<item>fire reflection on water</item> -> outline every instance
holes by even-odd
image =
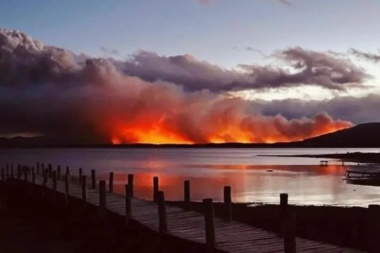
[[[191,186],[191,198],[195,201],[199,201],[209,196],[217,201],[222,201],[223,187],[228,185],[232,187],[232,197],[234,202],[255,202],[274,203],[278,202],[278,197],[280,193],[285,192],[289,193],[291,201],[297,204],[340,204],[347,196],[343,197],[342,193],[346,191],[346,186],[342,180],[345,171],[345,167],[335,164],[325,167],[310,165],[301,166],[279,165],[186,165],[181,168],[187,173],[167,173],[164,168],[155,164],[150,172],[146,172],[136,173],[134,183],[137,198],[152,199],[153,195],[153,177],[159,177],[160,190],[164,190],[167,200],[183,200],[183,185],[185,180],[190,180]],[[127,182],[127,173],[120,172],[115,175],[115,192],[124,193],[124,186]],[[101,176],[106,179],[106,175]]]
[[[380,187],[347,184],[343,179],[346,170],[350,165],[346,163],[347,167],[343,167],[340,162],[329,160],[329,167],[319,167],[319,159],[309,158],[264,156],[268,155],[321,154],[355,152],[378,152],[377,149],[271,149],[168,149],[161,148],[153,149],[106,149],[57,149],[3,150],[0,154],[0,166],[9,163],[17,164],[21,161],[25,164],[35,165],[36,161],[43,161],[55,165],[69,166],[74,176],[78,172],[78,168],[83,168],[83,173],[89,177],[91,169],[96,169],[98,177],[107,179],[109,172],[114,172],[115,190],[120,193],[124,193],[124,186],[127,182],[127,174],[135,174],[135,193],[138,198],[152,199],[152,185],[154,176],[158,176],[160,180],[160,188],[165,191],[166,198],[172,200],[183,200],[183,182],[188,179],[191,183],[191,198],[196,201],[211,197],[216,201],[222,201],[223,186],[232,186],[232,196],[234,202],[251,202],[278,203],[280,193],[285,192],[289,194],[289,201],[294,204],[347,205],[365,206],[375,203],[380,203]]]

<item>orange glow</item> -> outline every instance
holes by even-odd
[[[342,124],[332,124],[314,127],[311,132],[306,134],[300,133],[293,135],[288,135],[280,133],[269,127],[262,132],[256,134],[248,129],[245,130],[234,126],[230,126],[215,128],[215,132],[209,134],[202,143],[226,143],[230,142],[249,143],[266,143],[287,142],[298,141],[347,128],[349,126]],[[193,144],[197,142],[184,135],[184,134],[177,130],[169,127],[161,122],[151,125],[153,126],[130,124],[117,124],[112,130],[111,142],[116,145],[126,143],[139,143],[162,144]]]
[[[172,143],[179,144],[191,144],[195,143],[183,137],[178,133],[172,132],[163,125],[158,123],[151,127],[143,126],[137,126],[125,124],[125,125],[121,124],[118,128],[117,126],[113,131],[112,139],[111,137],[112,144],[133,143],[158,144],[168,144]]]
[[[159,186],[160,190],[164,191],[167,198],[173,200],[181,200],[183,197],[183,184],[184,180],[191,180],[191,189],[192,199],[199,200],[204,196],[220,199],[223,187],[227,185],[231,186],[234,190],[232,192],[234,200],[240,202],[247,201],[246,196],[241,193],[248,192],[260,192],[273,186],[270,181],[275,179],[278,183],[275,188],[288,187],[287,183],[289,180],[289,172],[297,173],[300,172],[311,172],[315,175],[331,175],[333,180],[336,176],[340,177],[344,174],[345,168],[338,164],[331,164],[327,167],[322,167],[318,165],[245,165],[228,165],[220,164],[206,165],[203,164],[199,165],[188,165],[189,168],[209,168],[216,172],[217,176],[212,176],[202,177],[198,176],[194,177],[177,174],[168,174],[157,167],[154,172],[146,172],[135,174],[135,193],[137,197],[145,199],[152,199],[153,195],[153,177],[159,177]],[[125,191],[125,185],[127,181],[127,174],[121,173],[115,173],[114,177],[115,191],[123,194]],[[322,184],[319,186],[322,190],[330,187]],[[257,201],[257,199],[248,198],[248,201]],[[107,180],[108,175],[104,175],[103,179]],[[266,171],[271,170],[271,172]]]

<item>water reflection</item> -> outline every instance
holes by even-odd
[[[279,194],[283,192],[289,193],[290,197],[290,202],[297,204],[336,205],[366,205],[370,203],[380,202],[380,190],[361,186],[359,188],[351,185],[347,185],[342,179],[347,167],[336,164],[325,167],[321,167],[317,165],[294,166],[282,165],[263,165],[187,165],[183,167],[187,169],[188,173],[184,174],[174,174],[166,173],[165,169],[157,168],[154,172],[138,173],[135,176],[135,189],[137,197],[148,199],[152,199],[153,193],[153,177],[157,175],[160,179],[160,189],[164,191],[168,200],[183,200],[183,182],[190,179],[191,185],[191,199],[199,201],[206,197],[214,198],[217,201],[222,201],[223,186],[232,186],[232,197],[234,202],[252,202],[277,203]],[[127,173],[120,173],[115,175],[116,183],[115,190],[123,194],[125,184],[127,180]],[[102,175],[105,180],[107,175]]]
[[[373,203],[380,203],[380,187],[376,187],[346,184],[342,179],[346,168],[341,166],[340,162],[330,160],[328,168],[319,166],[319,159],[310,158],[268,157],[256,156],[260,154],[277,154],[334,153],[340,150],[318,149],[314,150],[288,149],[277,150],[267,149],[194,149],[189,150],[161,149],[53,149],[46,150],[41,149],[0,151],[0,166],[5,167],[5,163],[20,163],[34,165],[36,161],[43,161],[55,165],[70,166],[72,174],[76,174],[79,167],[83,168],[83,173],[89,175],[91,169],[96,169],[99,177],[106,178],[110,171],[115,172],[115,190],[122,193],[129,173],[135,174],[135,192],[138,197],[152,199],[152,183],[154,175],[160,177],[160,188],[165,191],[166,198],[173,200],[183,200],[183,182],[189,179],[191,183],[191,198],[198,201],[208,197],[221,201],[224,186],[228,185],[232,187],[232,196],[234,202],[253,202],[278,203],[279,194],[283,192],[290,193],[289,202],[297,204],[338,205],[356,205],[361,206]],[[361,150],[348,150],[352,152]],[[345,149],[340,152],[349,151]]]

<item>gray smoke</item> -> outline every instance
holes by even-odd
[[[380,61],[380,54],[368,53],[360,51],[355,49],[351,49],[350,52],[356,56],[362,59],[375,62],[376,63]]]
[[[148,52],[141,52],[125,62],[112,59],[93,59],[86,55],[76,55],[67,50],[45,45],[20,32],[2,29],[0,33],[0,116],[1,120],[0,135],[30,132],[57,137],[82,143],[107,143],[114,140],[121,142],[137,142],[150,135],[154,137],[165,135],[165,141],[205,142],[212,141],[282,141],[297,140],[317,135],[325,132],[350,126],[350,122],[334,120],[327,114],[319,112],[308,118],[303,117],[288,119],[279,114],[267,116],[258,111],[252,114],[251,103],[237,98],[227,98],[222,91],[298,86],[317,84],[330,89],[341,89],[354,82],[361,82],[366,76],[349,62],[337,59],[327,54],[308,51],[299,48],[282,51],[277,56],[290,63],[296,62],[294,67],[299,73],[293,73],[274,67],[245,66],[246,72],[224,69],[206,62],[201,61],[190,55],[164,57]]]
[[[216,92],[234,91],[288,87],[307,86],[313,85],[333,90],[343,91],[352,86],[364,86],[363,83],[369,76],[364,70],[354,65],[350,60],[338,57],[337,55],[330,53],[322,53],[303,49],[299,47],[289,49],[278,52],[273,56],[289,65],[285,69],[272,66],[246,65],[239,65],[244,71],[228,70],[204,61],[201,61],[190,55],[183,55],[167,57],[158,55],[151,52],[141,51],[133,56],[133,58],[124,62],[121,67],[126,74],[139,77],[145,80],[150,81],[162,80],[181,85],[187,90],[193,91],[207,89]],[[286,70],[290,68],[295,70],[293,71]]]

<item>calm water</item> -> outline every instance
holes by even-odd
[[[116,190],[122,192],[128,173],[135,173],[136,196],[149,199],[152,195],[152,179],[155,175],[160,177],[160,186],[165,192],[167,199],[181,200],[183,195],[183,180],[191,180],[191,198],[198,201],[208,196],[217,200],[222,200],[223,186],[228,185],[232,186],[234,202],[252,202],[277,203],[279,194],[283,192],[290,193],[289,201],[296,204],[337,205],[365,206],[374,203],[380,204],[380,187],[364,186],[346,184],[342,179],[346,168],[350,166],[342,167],[339,161],[331,160],[329,167],[319,167],[319,159],[307,158],[264,157],[258,155],[274,155],[340,153],[357,151],[368,152],[379,152],[379,149],[21,149],[19,150],[0,150],[0,166],[5,167],[6,162],[16,164],[21,163],[33,165],[38,161],[64,166],[70,166],[72,173],[77,172],[79,167],[83,167],[84,173],[89,174],[91,169],[96,169],[100,177],[105,178],[110,171],[115,171]]]

